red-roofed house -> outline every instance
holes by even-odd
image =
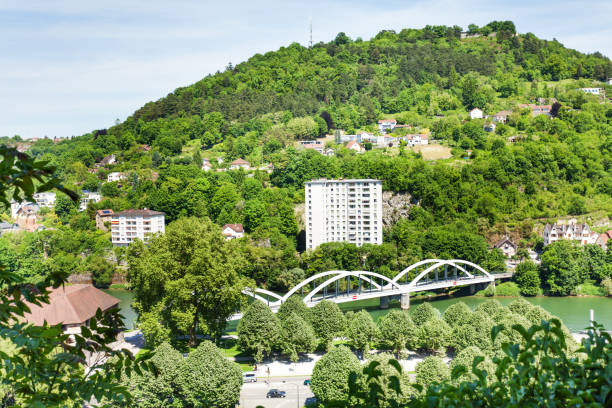
[[[601,247],[604,251],[607,250],[608,241],[612,238],[612,230],[610,230],[598,235],[598,236],[595,242],[595,243]]]
[[[378,126],[380,131],[383,132],[389,130],[393,130],[398,122],[394,119],[383,119],[378,121]]]
[[[46,321],[50,325],[62,324],[62,330],[69,332],[76,333],[80,332],[79,327],[83,325],[87,325],[90,319],[95,316],[97,310],[99,309],[104,312],[118,306],[120,300],[90,285],[82,284],[73,285],[50,289],[49,304],[42,304],[39,306],[26,302],[31,312],[24,314],[24,319],[29,323],[40,326]]]
[[[232,239],[241,238],[244,236],[244,232],[243,225],[241,224],[225,224],[222,228],[222,233],[226,238],[228,240]]]
[[[358,153],[360,153],[364,151],[364,148],[356,141],[352,140],[348,142],[346,146],[347,149],[353,150]]]
[[[234,160],[230,165],[229,169],[232,170],[236,170],[240,169],[249,170],[250,168],[250,163],[247,161],[239,158],[239,159]]]

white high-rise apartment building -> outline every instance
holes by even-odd
[[[334,180],[320,179],[305,183],[306,242],[306,249],[313,249],[325,242],[349,242],[360,246],[367,243],[376,244],[382,244],[382,181],[371,179],[360,179]]]
[[[160,232],[165,233],[165,217],[164,213],[146,209],[140,210],[130,209],[113,214],[111,221],[111,240],[113,245],[118,246],[128,246],[134,239],[138,238],[146,243],[151,235]]]

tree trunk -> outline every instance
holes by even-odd
[[[190,329],[190,335],[188,347],[196,347],[197,343],[196,333],[198,322],[198,316],[196,312],[194,315],[193,323]]]

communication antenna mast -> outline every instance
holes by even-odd
[[[313,44],[312,29],[312,17],[310,20],[310,35],[309,48],[312,48]]]

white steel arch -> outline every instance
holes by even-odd
[[[402,291],[401,285],[394,282],[389,278],[383,275],[377,273],[366,271],[340,271],[341,273],[335,275],[316,287],[304,297],[304,303],[310,302],[313,296],[332,283],[341,279],[348,277],[357,277],[367,282],[370,282],[379,289],[383,290],[384,288],[369,279],[364,277],[364,275],[379,278],[385,281],[390,285],[395,286],[398,290]]]
[[[319,278],[331,275],[337,275],[342,274],[349,271],[343,271],[335,270],[333,271],[321,272],[306,279],[295,286],[286,294],[282,297],[282,301],[285,301],[292,295],[302,288],[306,286],[311,282]],[[378,288],[381,286],[372,281],[372,284]],[[366,278],[363,279],[369,282],[371,281]],[[368,273],[372,274],[371,272]]]
[[[408,267],[396,275],[393,279],[394,282],[398,282],[405,274],[418,267],[424,265],[431,263],[435,264],[433,268],[429,268],[426,270],[430,271],[438,267],[443,265],[447,265],[455,267],[465,273],[472,278],[472,275],[464,268],[456,264],[456,260],[427,259],[427,260],[420,261]]]
[[[281,296],[273,292],[264,289],[256,288],[254,290],[250,289],[246,289],[241,292],[244,294],[250,296],[265,303],[275,303],[282,300]],[[258,293],[264,294],[274,298],[275,300],[271,302],[269,301],[271,300],[258,295]]]

